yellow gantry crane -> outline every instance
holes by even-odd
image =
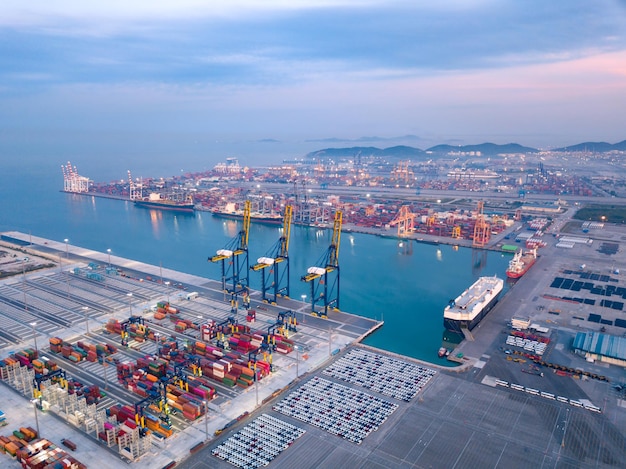
[[[290,233],[292,221],[293,209],[291,205],[285,206],[283,221],[283,232],[277,243],[271,248],[265,256],[258,259],[256,264],[251,267],[251,270],[261,272],[261,285],[262,301],[276,304],[278,296],[290,297],[290,282],[289,278],[290,274],[288,250],[290,237]],[[269,299],[267,293],[270,289],[273,293]]]
[[[340,243],[342,220],[342,211],[337,211],[334,218],[333,233],[331,243],[329,247],[316,266],[311,267],[307,270],[307,274],[301,277],[302,281],[310,283],[311,287],[311,314],[327,318],[329,308],[339,310],[340,275],[338,258]],[[323,302],[323,310],[316,311],[316,306],[319,302]]]
[[[218,250],[214,256],[208,258],[209,261],[215,263],[221,262],[222,280],[222,288],[225,292],[231,293],[235,298],[238,294],[243,292],[247,294],[249,287],[249,272],[248,243],[250,223],[250,201],[246,200],[243,213],[243,224],[242,228],[236,236],[222,249]]]
[[[403,205],[400,210],[396,216],[388,225],[393,226],[398,225],[398,237],[406,236],[414,231],[414,221],[417,215],[411,212],[409,205]]]
[[[486,220],[483,212],[484,206],[484,202],[479,200],[478,205],[476,219],[474,229],[472,247],[484,247],[490,239],[491,229],[490,224]]]

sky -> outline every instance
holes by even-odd
[[[99,1],[69,0],[3,0],[0,4],[0,147],[19,153],[36,147],[35,139],[61,157],[77,141],[82,141],[81,152],[89,145],[146,145],[165,139],[170,143],[185,140],[242,143],[284,142],[324,147],[324,139],[337,139],[334,147],[369,141],[381,147],[404,141],[421,149],[440,143],[466,144],[515,142],[538,148],[551,148],[588,141],[620,142],[626,138],[626,0],[388,0],[237,0],[211,1],[117,0]]]

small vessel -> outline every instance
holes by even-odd
[[[164,197],[159,193],[151,193],[148,198],[138,199],[134,199],[134,204],[139,207],[186,212],[192,212],[196,209],[192,198],[189,194],[184,200],[176,200]]]
[[[450,353],[450,350],[444,347],[441,347],[438,352],[438,357],[443,358],[443,357],[447,357]]]
[[[530,268],[534,264],[536,260],[536,249],[532,249],[522,253],[522,250],[518,250],[515,254],[513,258],[509,263],[506,273],[507,277],[514,279],[522,277]]]
[[[495,277],[481,277],[473,284],[455,299],[450,301],[444,310],[444,327],[451,331],[460,332],[464,329],[472,330],[486,315],[497,302],[499,295],[503,289],[504,283],[502,279]]]

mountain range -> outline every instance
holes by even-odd
[[[540,150],[515,143],[503,144],[485,143],[474,145],[453,145],[443,144],[434,146],[424,150],[419,148],[404,145],[400,145],[386,148],[381,148],[370,146],[356,146],[336,148],[327,148],[311,152],[306,155],[311,158],[328,157],[353,157],[357,155],[406,158],[432,156],[444,156],[454,152],[461,153],[480,152],[480,156],[494,156],[502,154],[523,153],[538,153]],[[626,140],[615,144],[604,142],[585,142],[570,146],[555,149],[551,151],[572,152],[589,151],[593,152],[626,151]],[[338,141],[338,139],[325,139],[326,142]]]
[[[585,142],[574,145],[561,148],[552,151],[576,152],[587,151],[602,153],[616,150],[619,151],[626,151],[626,140],[613,144],[605,142]]]

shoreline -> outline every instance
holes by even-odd
[[[342,226],[342,233],[355,233],[371,235],[400,241],[405,240],[411,240],[422,244],[455,246],[490,251],[502,251],[499,245],[501,242],[497,241],[481,247],[472,246],[472,240],[455,238],[449,238],[423,233],[413,233],[406,236],[400,236],[396,234],[392,234],[390,229],[382,227],[378,228],[370,228],[350,223],[344,223]],[[92,192],[73,192],[61,190],[59,191],[66,194],[117,200],[130,202],[134,202],[126,197]],[[293,225],[320,229],[332,230],[332,224],[324,225],[297,223],[292,223]],[[196,205],[195,211],[212,213],[211,209]],[[262,224],[265,222],[251,219],[251,223],[258,223]]]

